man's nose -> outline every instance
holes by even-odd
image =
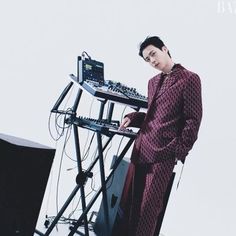
[[[155,64],[155,58],[150,58],[150,62],[151,64]]]

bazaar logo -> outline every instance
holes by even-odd
[[[230,0],[232,1],[225,1],[219,0],[217,3],[217,12],[220,14],[229,14],[233,15],[235,14],[236,16],[236,1],[234,0],[235,1]]]

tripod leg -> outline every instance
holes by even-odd
[[[63,91],[62,93],[56,102],[54,106],[51,111],[52,112],[57,112],[58,109],[63,100],[71,88],[73,84],[73,82],[70,82]]]
[[[100,169],[101,185],[103,197],[102,201],[103,201],[104,212],[104,216],[106,228],[106,234],[107,236],[110,231],[109,228],[110,227],[109,218],[108,200],[107,197],[106,183],[104,167],[103,157],[102,150],[102,146],[101,135],[98,131],[97,134],[97,140],[98,144],[99,160]]]
[[[61,217],[68,206],[73,199],[80,187],[81,186],[77,185],[72,192],[65,203],[64,204],[61,209],[58,213],[56,217],[55,217],[53,221],[50,225],[46,232],[45,232],[44,236],[48,236],[51,232],[59,220],[60,218]]]
[[[88,204],[86,209],[85,210],[80,216],[73,228],[72,227],[70,234],[69,232],[68,236],[73,236],[77,229],[81,223],[85,216],[89,211],[94,204],[97,199],[102,191],[102,187],[99,189],[98,189],[96,193],[92,199]],[[130,139],[121,153],[119,157],[115,163],[111,172],[107,178],[105,182],[105,187],[109,181],[112,177],[117,167],[124,156],[128,150],[129,148],[132,144],[134,140],[135,139]],[[109,141],[110,143],[110,140]]]
[[[75,145],[77,160],[78,169],[78,173],[82,173],[82,164],[80,150],[79,140],[78,129],[76,125],[73,125],[74,136],[75,140]],[[81,196],[82,210],[85,211],[86,207],[85,195],[84,186],[82,183],[80,190]],[[89,234],[88,226],[87,215],[85,215],[84,220],[84,225],[85,235],[88,236]]]

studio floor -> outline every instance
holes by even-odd
[[[52,232],[51,231],[50,236],[64,236],[68,235],[71,231],[70,232],[69,225],[67,224],[59,224],[58,226],[54,228]],[[84,229],[83,227],[79,227],[78,231],[79,232],[74,234],[75,236],[78,235],[84,235]],[[92,227],[89,226],[89,236],[96,236],[95,232],[93,231]],[[37,230],[38,230],[42,233],[44,234],[46,232],[46,228],[44,226],[42,227],[38,227]],[[39,234],[35,233],[34,236],[39,236]]]

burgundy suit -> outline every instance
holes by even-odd
[[[139,112],[134,112],[127,115],[131,120],[130,126],[141,128],[135,141],[131,158],[131,163],[128,172],[122,196],[121,205],[121,216],[122,220],[114,235],[133,236],[153,236],[158,218],[161,211],[163,198],[175,164],[177,159],[184,162],[185,158],[196,140],[202,116],[201,86],[200,79],[198,75],[186,69],[177,63],[170,74],[166,75],[162,73],[149,80],[148,89],[148,108],[147,113]]]

